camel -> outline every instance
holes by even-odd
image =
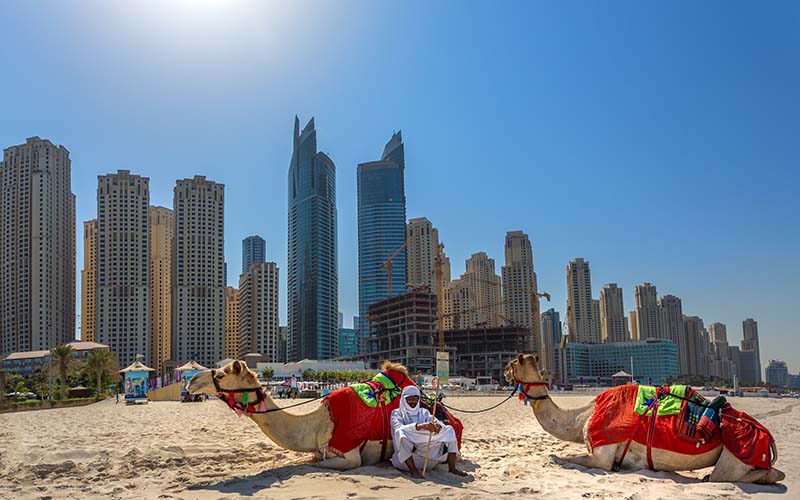
[[[304,414],[293,414],[280,408],[265,390],[265,408],[273,411],[266,413],[245,413],[274,443],[281,447],[292,451],[313,453],[317,466],[339,470],[347,470],[380,462],[382,441],[367,441],[365,446],[356,448],[340,456],[330,453],[326,447],[333,433],[334,425],[327,404],[324,402],[311,412]],[[188,385],[188,391],[193,394],[207,394],[213,396],[218,394],[217,388],[233,391],[254,388],[253,392],[248,390],[250,401],[255,401],[255,388],[261,388],[256,373],[247,368],[246,363],[238,360],[230,363],[221,369],[213,371],[216,383],[212,379],[212,370],[200,372],[193,376]],[[408,374],[406,368],[402,365],[391,363],[384,365],[384,369],[391,369]],[[234,393],[235,402],[242,403],[244,392]],[[385,455],[390,457],[393,449],[389,438]]]
[[[595,404],[594,400],[584,407],[573,409],[562,409],[549,397],[546,384],[538,365],[538,355],[526,355],[520,354],[506,365],[504,374],[507,382],[523,384],[532,401],[533,413],[544,430],[560,440],[585,444],[591,450],[587,436],[589,423]],[[713,472],[704,479],[715,482],[733,482],[771,484],[784,480],[785,474],[774,467],[769,470],[753,468],[742,462],[720,444],[710,451],[699,455],[685,455],[658,448],[652,448],[653,469],[667,471],[688,471],[714,466]],[[585,467],[612,471],[622,455],[626,442],[595,447],[590,454],[559,458],[567,462]],[[645,446],[633,441],[619,468],[637,470],[648,468]],[[777,460],[777,452],[773,447],[773,455]]]

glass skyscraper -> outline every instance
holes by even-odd
[[[266,244],[264,239],[259,236],[255,235],[247,237],[242,240],[242,267],[241,274],[245,274],[248,271],[251,264],[257,262],[266,262]]]
[[[386,270],[380,266],[404,244],[406,225],[406,203],[404,185],[404,147],[401,134],[398,130],[392,137],[385,147],[380,161],[359,164],[357,171],[358,209],[358,228],[359,312],[360,320],[356,326],[359,352],[364,352],[364,340],[368,332],[367,318],[369,306],[389,297]],[[392,260],[392,283],[391,296],[396,296],[405,292],[406,278],[406,250],[401,250]]]
[[[318,151],[313,117],[301,132],[299,128],[299,119],[295,117],[293,152],[288,174],[288,281],[287,298],[289,339],[288,360],[295,361],[305,359],[329,359],[338,356],[338,321],[337,217],[336,202],[335,164],[327,155]]]

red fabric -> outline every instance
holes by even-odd
[[[642,418],[634,412],[638,387],[630,384],[610,389],[595,397],[596,405],[589,422],[588,435],[590,449],[609,444],[625,443],[632,435],[634,441],[647,447],[647,437],[650,420],[649,416]],[[679,423],[680,414],[656,417],[652,446],[687,455],[698,455],[714,449],[720,444],[719,438],[705,443],[700,440],[690,440],[678,437],[676,430]]]
[[[722,408],[723,417],[721,422],[722,440],[725,447],[735,456],[744,463],[756,468],[771,469],[771,444],[775,441],[769,431],[752,417],[745,413],[732,408],[729,403]]]
[[[655,426],[652,447],[688,455],[698,455],[709,451],[717,447],[722,443],[731,453],[744,463],[757,468],[767,469],[771,467],[771,444],[774,440],[766,428],[746,413],[734,409],[727,403],[722,409],[721,438],[719,433],[715,433],[710,441],[696,440],[678,436],[681,415],[657,416]],[[633,441],[646,446],[650,416],[642,418],[634,412],[638,387],[633,385],[624,385],[604,391],[595,398],[596,405],[591,416],[588,429],[589,449],[608,444],[616,444],[625,442],[633,435]]]
[[[366,405],[350,387],[345,387],[332,392],[324,400],[328,405],[330,414],[334,424],[333,434],[328,444],[329,450],[336,453],[344,454],[368,441],[381,441],[385,438],[391,441],[390,417],[391,411],[399,407],[400,397],[395,397],[390,404],[385,406],[385,414],[380,405],[374,409]],[[463,426],[459,420],[450,414],[444,408],[437,406],[437,417],[442,420],[440,410],[444,410],[450,425],[454,426],[460,447]],[[391,378],[402,387],[415,385],[411,379],[402,380],[402,375],[395,377],[398,372],[390,371]]]

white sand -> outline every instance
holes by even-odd
[[[129,408],[112,400],[85,407],[0,415],[0,499],[116,498],[120,499],[311,498],[491,498],[515,496],[571,499],[600,498],[655,499],[746,498],[800,498],[800,402],[793,400],[735,398],[734,406],[755,416],[773,432],[781,455],[777,466],[788,475],[782,486],[702,483],[699,479],[711,469],[680,474],[647,471],[615,473],[559,465],[552,456],[585,452],[580,445],[561,442],[542,431],[530,409],[514,399],[494,411],[478,415],[460,415],[465,425],[462,467],[473,475],[465,480],[437,470],[424,481],[411,480],[389,466],[363,467],[346,473],[326,471],[308,464],[310,456],[278,449],[247,417],[238,417],[216,399],[200,404],[156,403]],[[454,407],[486,408],[501,398],[471,397],[448,399]],[[556,402],[563,406],[578,406],[590,400],[585,396],[556,396]]]

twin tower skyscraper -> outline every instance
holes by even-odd
[[[289,335],[288,360],[326,359],[338,356],[338,257],[335,165],[329,156],[317,150],[316,133],[313,117],[301,131],[299,119],[295,118],[294,143],[288,178],[288,329]],[[381,265],[393,255],[391,296],[405,292],[406,270],[405,250],[400,250],[405,241],[406,221],[406,203],[404,185],[404,149],[401,133],[397,131],[386,145],[379,161],[359,164],[357,172],[358,191],[359,293],[359,315],[354,326],[359,334],[357,350],[363,353],[367,311],[370,305],[389,297],[386,273]]]

